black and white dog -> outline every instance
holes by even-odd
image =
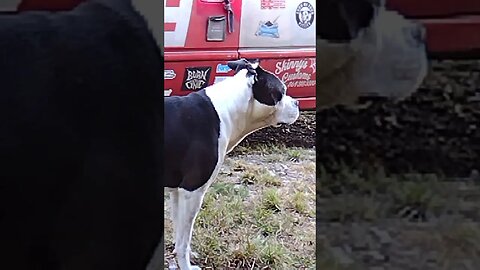
[[[286,86],[278,77],[260,67],[258,61],[249,61],[242,59],[237,61],[227,62],[229,67],[238,71],[235,76],[184,97],[165,97],[164,146],[165,160],[164,159],[165,185],[171,193],[171,211],[174,231],[175,249],[180,269],[184,270],[201,268],[190,265],[190,258],[191,250],[190,245],[195,218],[200,209],[205,193],[216,177],[227,153],[228,153],[249,134],[264,127],[295,123],[299,115],[298,101],[286,95]]]

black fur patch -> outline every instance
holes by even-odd
[[[369,27],[374,17],[375,5],[372,0],[321,0],[317,2],[316,10],[318,14],[316,31],[319,38],[333,42],[343,43],[348,42],[357,37],[361,29]]]
[[[164,175],[165,187],[175,188],[179,187],[191,191],[195,190],[204,185],[209,179],[213,172],[218,160],[218,142],[220,131],[220,119],[210,99],[206,94],[204,89],[191,93],[186,96],[174,96],[165,98],[164,139]]]
[[[257,74],[257,81],[252,85],[253,94],[254,98],[259,102],[263,104],[271,106],[275,106],[283,97],[287,93],[284,85],[279,78],[269,72],[267,72],[259,66],[256,70]]]

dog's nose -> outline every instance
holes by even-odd
[[[295,99],[294,98],[293,102],[296,107],[300,106],[299,105],[299,101]]]

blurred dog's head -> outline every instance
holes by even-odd
[[[350,105],[355,103],[360,96],[369,96],[384,97],[398,100],[410,95],[416,90],[426,74],[427,66],[427,60],[425,44],[425,28],[418,23],[406,19],[395,11],[387,11],[383,0],[321,0],[317,3],[319,12],[323,13],[318,16],[319,24],[317,28],[317,56],[319,63],[329,63],[317,66],[317,108],[323,108],[340,104]]]
[[[363,29],[368,28],[374,19],[380,4],[375,1],[369,0],[321,0],[316,2],[317,6],[317,37],[321,39],[336,43],[348,43],[352,40],[357,38]]]

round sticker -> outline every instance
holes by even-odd
[[[305,29],[309,28],[312,24],[314,20],[314,9],[312,5],[308,2],[303,2],[298,5],[298,6],[296,10],[296,19],[298,26],[304,29]]]

